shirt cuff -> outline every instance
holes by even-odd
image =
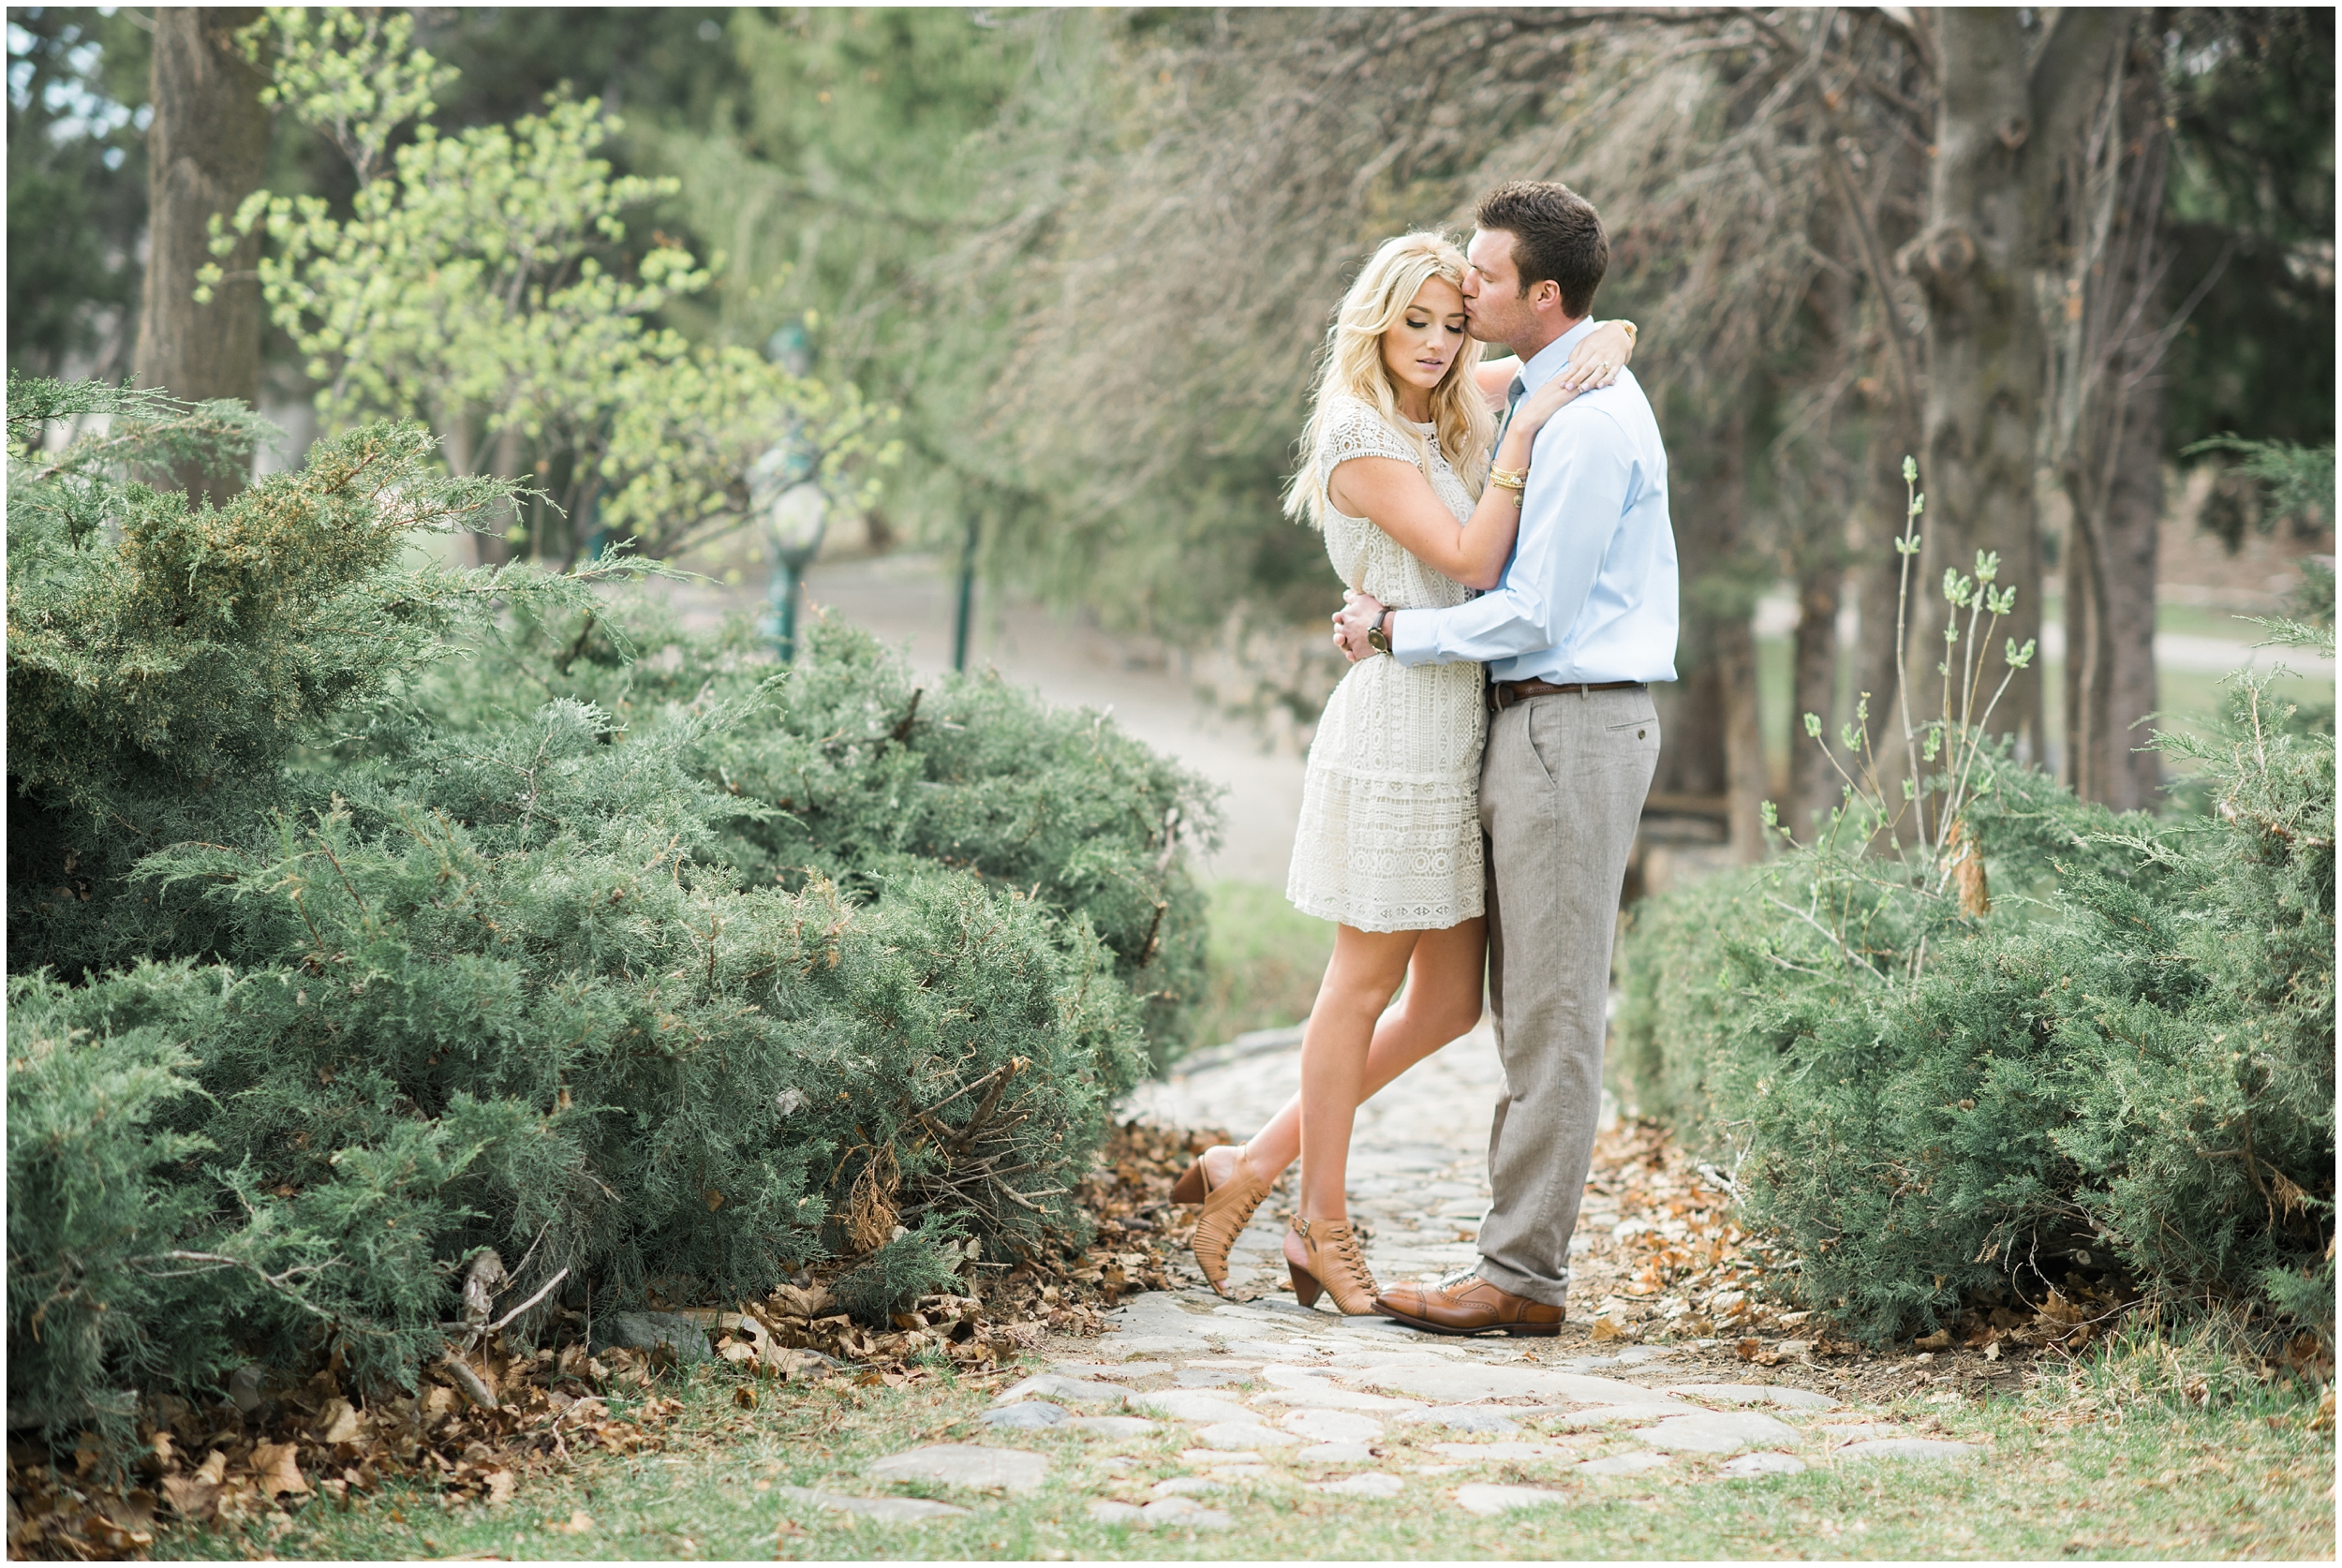
[[[1389,623],[1389,641],[1392,657],[1404,667],[1434,661],[1437,656],[1437,612],[1427,608],[1394,611]]]

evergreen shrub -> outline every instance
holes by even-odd
[[[485,630],[462,658],[436,662],[409,702],[445,728],[500,721],[519,703],[564,696],[592,703],[624,729],[726,702],[743,705],[753,717],[700,729],[686,757],[692,771],[739,808],[722,821],[711,855],[737,869],[746,883],[799,886],[810,876],[833,879],[855,900],[882,899],[889,880],[918,865],[950,865],[1087,921],[1115,957],[1115,972],[1141,1000],[1151,1050],[1159,1063],[1184,1048],[1186,1022],[1205,991],[1206,898],[1190,871],[1184,845],[1210,841],[1218,824],[1210,787],[1089,711],[1054,711],[991,672],[915,684],[906,664],[865,630],[822,617],[804,630],[796,665],[778,677],[745,617],[706,634],[688,633],[657,598],[638,593],[603,611],[525,612]],[[755,703],[750,694],[784,688],[785,699]]]
[[[1085,1225],[1071,1197],[1116,1100],[1146,1068],[1146,1008],[1177,1021],[1168,984],[1197,942],[1178,822],[1208,824],[1199,789],[1093,716],[1060,717],[995,682],[953,682],[915,701],[898,663],[842,629],[821,634],[795,673],[755,662],[744,636],[626,638],[584,576],[410,569],[400,558],[413,532],[489,512],[504,492],[437,473],[419,432],[375,426],[325,444],[315,463],[212,509],[128,483],[121,469],[180,439],[217,446],[209,413],[131,395],[13,382],[10,388],[12,572],[8,703],[12,826],[9,880],[10,1424],[126,1436],[138,1392],[215,1394],[227,1369],[255,1360],[285,1379],[331,1362],[360,1386],[405,1383],[445,1345],[463,1270],[486,1247],[511,1265],[510,1308],[561,1277],[554,1300],[724,1302],[763,1294],[808,1263],[844,1269],[838,1294],[867,1316]],[[79,403],[115,421],[60,457],[33,451],[39,422]]]
[[[2269,695],[2269,676],[2235,676],[2226,731],[2216,741],[2159,737],[2201,766],[2210,812],[2119,815],[2085,802],[1984,742],[1973,747],[1972,786],[1921,851],[1879,848],[1859,791],[1817,842],[1638,907],[1623,950],[1625,997],[1612,1070],[1625,1097],[1672,1125],[1720,1167],[1752,1224],[1786,1236],[1798,1250],[1804,1299],[1874,1341],[1947,1323],[1967,1296],[2040,1303],[2074,1273],[2166,1299],[2216,1300],[2333,1333],[2335,1116],[2334,740]]]

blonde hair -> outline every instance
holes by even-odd
[[[1430,472],[1430,450],[1414,425],[1399,414],[1397,395],[1383,357],[1383,337],[1397,325],[1425,282],[1437,276],[1461,290],[1467,260],[1455,244],[1436,232],[1417,230],[1385,241],[1348,289],[1328,331],[1310,417],[1300,438],[1302,464],[1284,492],[1284,510],[1289,517],[1320,528],[1327,501],[1325,477],[1318,472],[1320,444],[1329,422],[1328,402],[1341,394],[1356,398],[1378,410],[1399,435],[1415,445],[1427,481]],[[1432,425],[1441,450],[1470,492],[1479,492],[1492,446],[1495,422],[1473,375],[1483,348],[1469,338],[1430,396]]]

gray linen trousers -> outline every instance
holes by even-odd
[[[1569,1248],[1591,1161],[1600,1095],[1611,955],[1624,871],[1658,757],[1660,733],[1649,688],[1543,695],[1507,707],[1490,718],[1483,762],[1479,809],[1486,843],[1491,1011],[1507,1087],[1495,1108],[1489,1149],[1493,1203],[1480,1235],[1480,1277],[1515,1294],[1565,1308]]]

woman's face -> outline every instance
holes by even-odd
[[[1395,382],[1429,391],[1435,389],[1449,371],[1466,343],[1467,319],[1463,298],[1456,287],[1435,275],[1421,286],[1398,322],[1385,333],[1382,342],[1383,362]]]

